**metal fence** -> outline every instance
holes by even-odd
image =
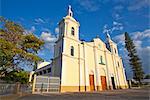
[[[36,77],[35,88],[35,93],[48,93],[55,92],[59,92],[60,86],[60,78],[58,77],[54,77],[42,76],[38,76]]]
[[[14,92],[15,84],[0,84],[0,95],[13,93]]]
[[[30,86],[26,84],[18,84],[20,83],[12,84],[6,84],[8,83],[4,84],[5,83],[1,84],[0,85],[0,95],[14,94],[19,93],[31,93],[32,89],[31,86]]]

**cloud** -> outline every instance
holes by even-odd
[[[103,27],[103,33],[111,33],[111,27],[110,29],[106,23]]]
[[[77,3],[86,10],[90,12],[96,11],[99,10],[100,6],[100,2],[95,0],[78,0]]]
[[[55,29],[55,33],[58,34],[59,32],[59,28],[57,26]]]
[[[115,21],[114,20],[111,27],[109,27],[106,23],[103,28],[103,33],[109,33],[110,34],[114,31],[119,31],[123,30],[124,26],[123,28],[123,24]]]
[[[147,29],[142,32],[138,31],[130,33],[130,35],[133,40],[136,46],[137,44],[139,48],[142,44],[142,41],[146,39],[149,40],[150,38],[150,29]],[[120,34],[118,35],[113,38],[117,43],[121,43],[123,45],[125,39],[124,34]],[[149,41],[146,42],[149,43]]]
[[[47,32],[50,32],[50,29],[48,28],[43,27],[42,26],[41,31]]]
[[[53,33],[47,32],[42,32],[40,38],[40,39],[44,40],[45,43],[43,47],[39,52],[38,55],[47,60],[51,58],[47,58],[50,57],[52,58],[54,53],[54,47],[56,40],[57,42],[58,37],[54,35],[51,34]],[[50,55],[47,55],[48,54]]]
[[[150,1],[148,0],[132,0],[132,3],[131,1],[128,7],[128,10],[131,11],[140,10],[138,9],[144,8],[150,6]]]
[[[124,41],[125,39],[124,34],[120,34],[122,35],[118,35],[113,38],[118,45],[120,44],[121,45],[125,45]]]
[[[124,26],[123,28],[123,24],[115,21],[113,21],[113,24],[112,31],[118,30],[120,30],[118,31],[123,30]]]
[[[32,26],[30,30],[28,31],[33,32],[36,30],[35,26]]]
[[[119,10],[119,11],[124,9],[124,6],[122,5],[116,5],[114,8],[114,10]]]
[[[145,72],[148,73],[150,73],[150,61],[149,63],[150,59],[150,46],[147,46],[147,47],[139,49],[138,52],[142,60],[142,64]]]
[[[48,32],[42,32],[40,38],[46,42],[47,43],[53,43],[57,41],[57,37]]]
[[[137,50],[137,54],[138,54],[142,61],[143,68],[145,73],[150,73],[150,70],[148,70],[150,66],[149,60],[150,62],[150,41],[147,40],[150,40],[150,29],[147,29],[142,32],[139,31],[130,33],[131,38],[132,38]],[[121,50],[123,52],[125,52],[126,49],[124,48],[125,42],[124,44],[125,39],[124,34],[119,34],[121,35],[118,35],[113,38],[116,42],[117,43],[119,44],[117,45],[121,45],[121,49],[118,50]],[[130,65],[127,65],[128,63],[127,59],[123,57],[128,54],[125,53],[122,55],[123,59],[123,60],[127,67],[128,66]],[[142,46],[145,44],[149,44],[149,45],[145,46]]]
[[[24,34],[33,33],[37,30],[36,29],[35,26],[30,26],[32,27],[28,30],[25,30]]]
[[[142,40],[146,38],[150,38],[150,29],[146,29],[146,30],[142,32],[138,31],[139,32],[134,32],[131,34],[134,40]]]
[[[38,18],[34,20],[35,22],[35,24],[39,24],[44,23],[46,22],[41,18]]]

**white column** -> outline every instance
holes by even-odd
[[[94,48],[93,46],[94,51],[94,55],[95,65],[95,75],[96,79],[95,81],[96,85],[95,83],[95,88],[98,92],[98,87],[97,89],[98,85],[98,77],[97,64],[97,55],[95,43],[94,44]]]

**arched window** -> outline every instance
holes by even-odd
[[[75,30],[73,26],[71,29],[71,33],[74,37],[75,31]]]
[[[118,68],[120,65],[118,61],[118,63]]]
[[[75,47],[71,46],[71,56],[74,56],[74,48]]]
[[[103,63],[103,59],[101,55],[100,58],[100,63]]]
[[[117,52],[115,48],[114,47],[115,55]]]

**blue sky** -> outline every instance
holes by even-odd
[[[137,48],[138,53],[143,63],[144,70],[146,73],[150,73],[150,62],[149,64],[150,56],[150,16],[148,12],[150,12],[150,0],[0,0],[1,7],[0,10],[0,15],[17,22],[23,25],[29,32],[33,32],[37,36],[45,40],[47,44],[43,48],[39,53],[40,56],[48,62],[53,56],[53,49],[54,41],[56,41],[58,32],[57,24],[62,18],[62,17],[66,16],[67,12],[68,5],[71,5],[73,10],[74,16],[80,23],[80,39],[83,39],[89,41],[93,38],[99,35],[102,40],[105,41],[105,36],[104,31],[109,30],[112,38],[118,45],[119,52],[123,59],[129,78],[131,74],[130,69],[127,60],[126,52],[124,49],[124,42],[123,32],[127,31],[133,39]]]

